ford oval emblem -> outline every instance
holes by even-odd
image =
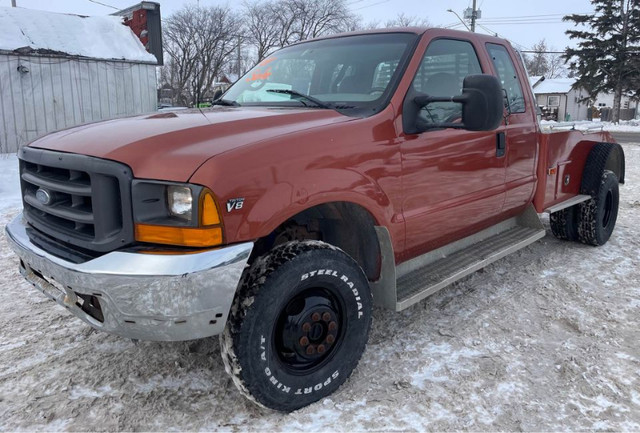
[[[49,205],[51,202],[51,196],[49,192],[41,188],[36,191],[36,199],[41,203],[44,205]]]

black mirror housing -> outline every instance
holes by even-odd
[[[504,115],[503,94],[502,85],[496,76],[484,74],[466,76],[463,82],[463,91],[462,95],[450,97],[432,97],[428,95],[418,94],[414,91],[410,91],[405,100],[403,112],[403,127],[406,134],[413,134],[423,132],[429,129],[454,128],[475,131],[488,131],[496,129],[501,123]],[[436,123],[418,126],[418,118],[420,109],[432,102],[453,102],[462,104],[462,123]]]
[[[463,93],[461,98],[463,105],[462,121],[465,129],[473,131],[488,131],[496,129],[502,122],[504,111],[504,106],[502,85],[496,76],[483,74],[481,75],[472,75],[465,77],[463,84]]]

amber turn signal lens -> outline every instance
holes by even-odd
[[[142,242],[193,247],[210,247],[219,245],[223,243],[222,230],[220,227],[203,228],[190,228],[165,226],[142,224],[135,224],[135,237],[137,241]]]
[[[201,226],[207,226],[220,224],[220,219],[215,203],[212,193],[208,190],[205,190],[202,195],[200,210],[201,220]]]

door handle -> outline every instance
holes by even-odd
[[[506,151],[506,136],[504,132],[499,132],[496,136],[496,156],[498,157],[502,157],[505,155]]]

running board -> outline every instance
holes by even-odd
[[[550,214],[589,200],[592,198],[590,195],[578,195],[572,198],[552,206],[551,206],[543,211],[544,213],[548,213]]]
[[[534,208],[530,206],[523,214],[500,223],[466,238],[460,240],[410,260],[390,269],[389,256],[393,257],[388,250],[384,254],[385,244],[381,241],[381,247],[383,251],[382,270],[386,278],[372,284],[375,304],[400,311],[422,300],[441,289],[507,255],[527,246],[545,236],[546,232]],[[390,281],[389,273],[393,274],[395,281]],[[379,239],[384,231],[378,230]]]

